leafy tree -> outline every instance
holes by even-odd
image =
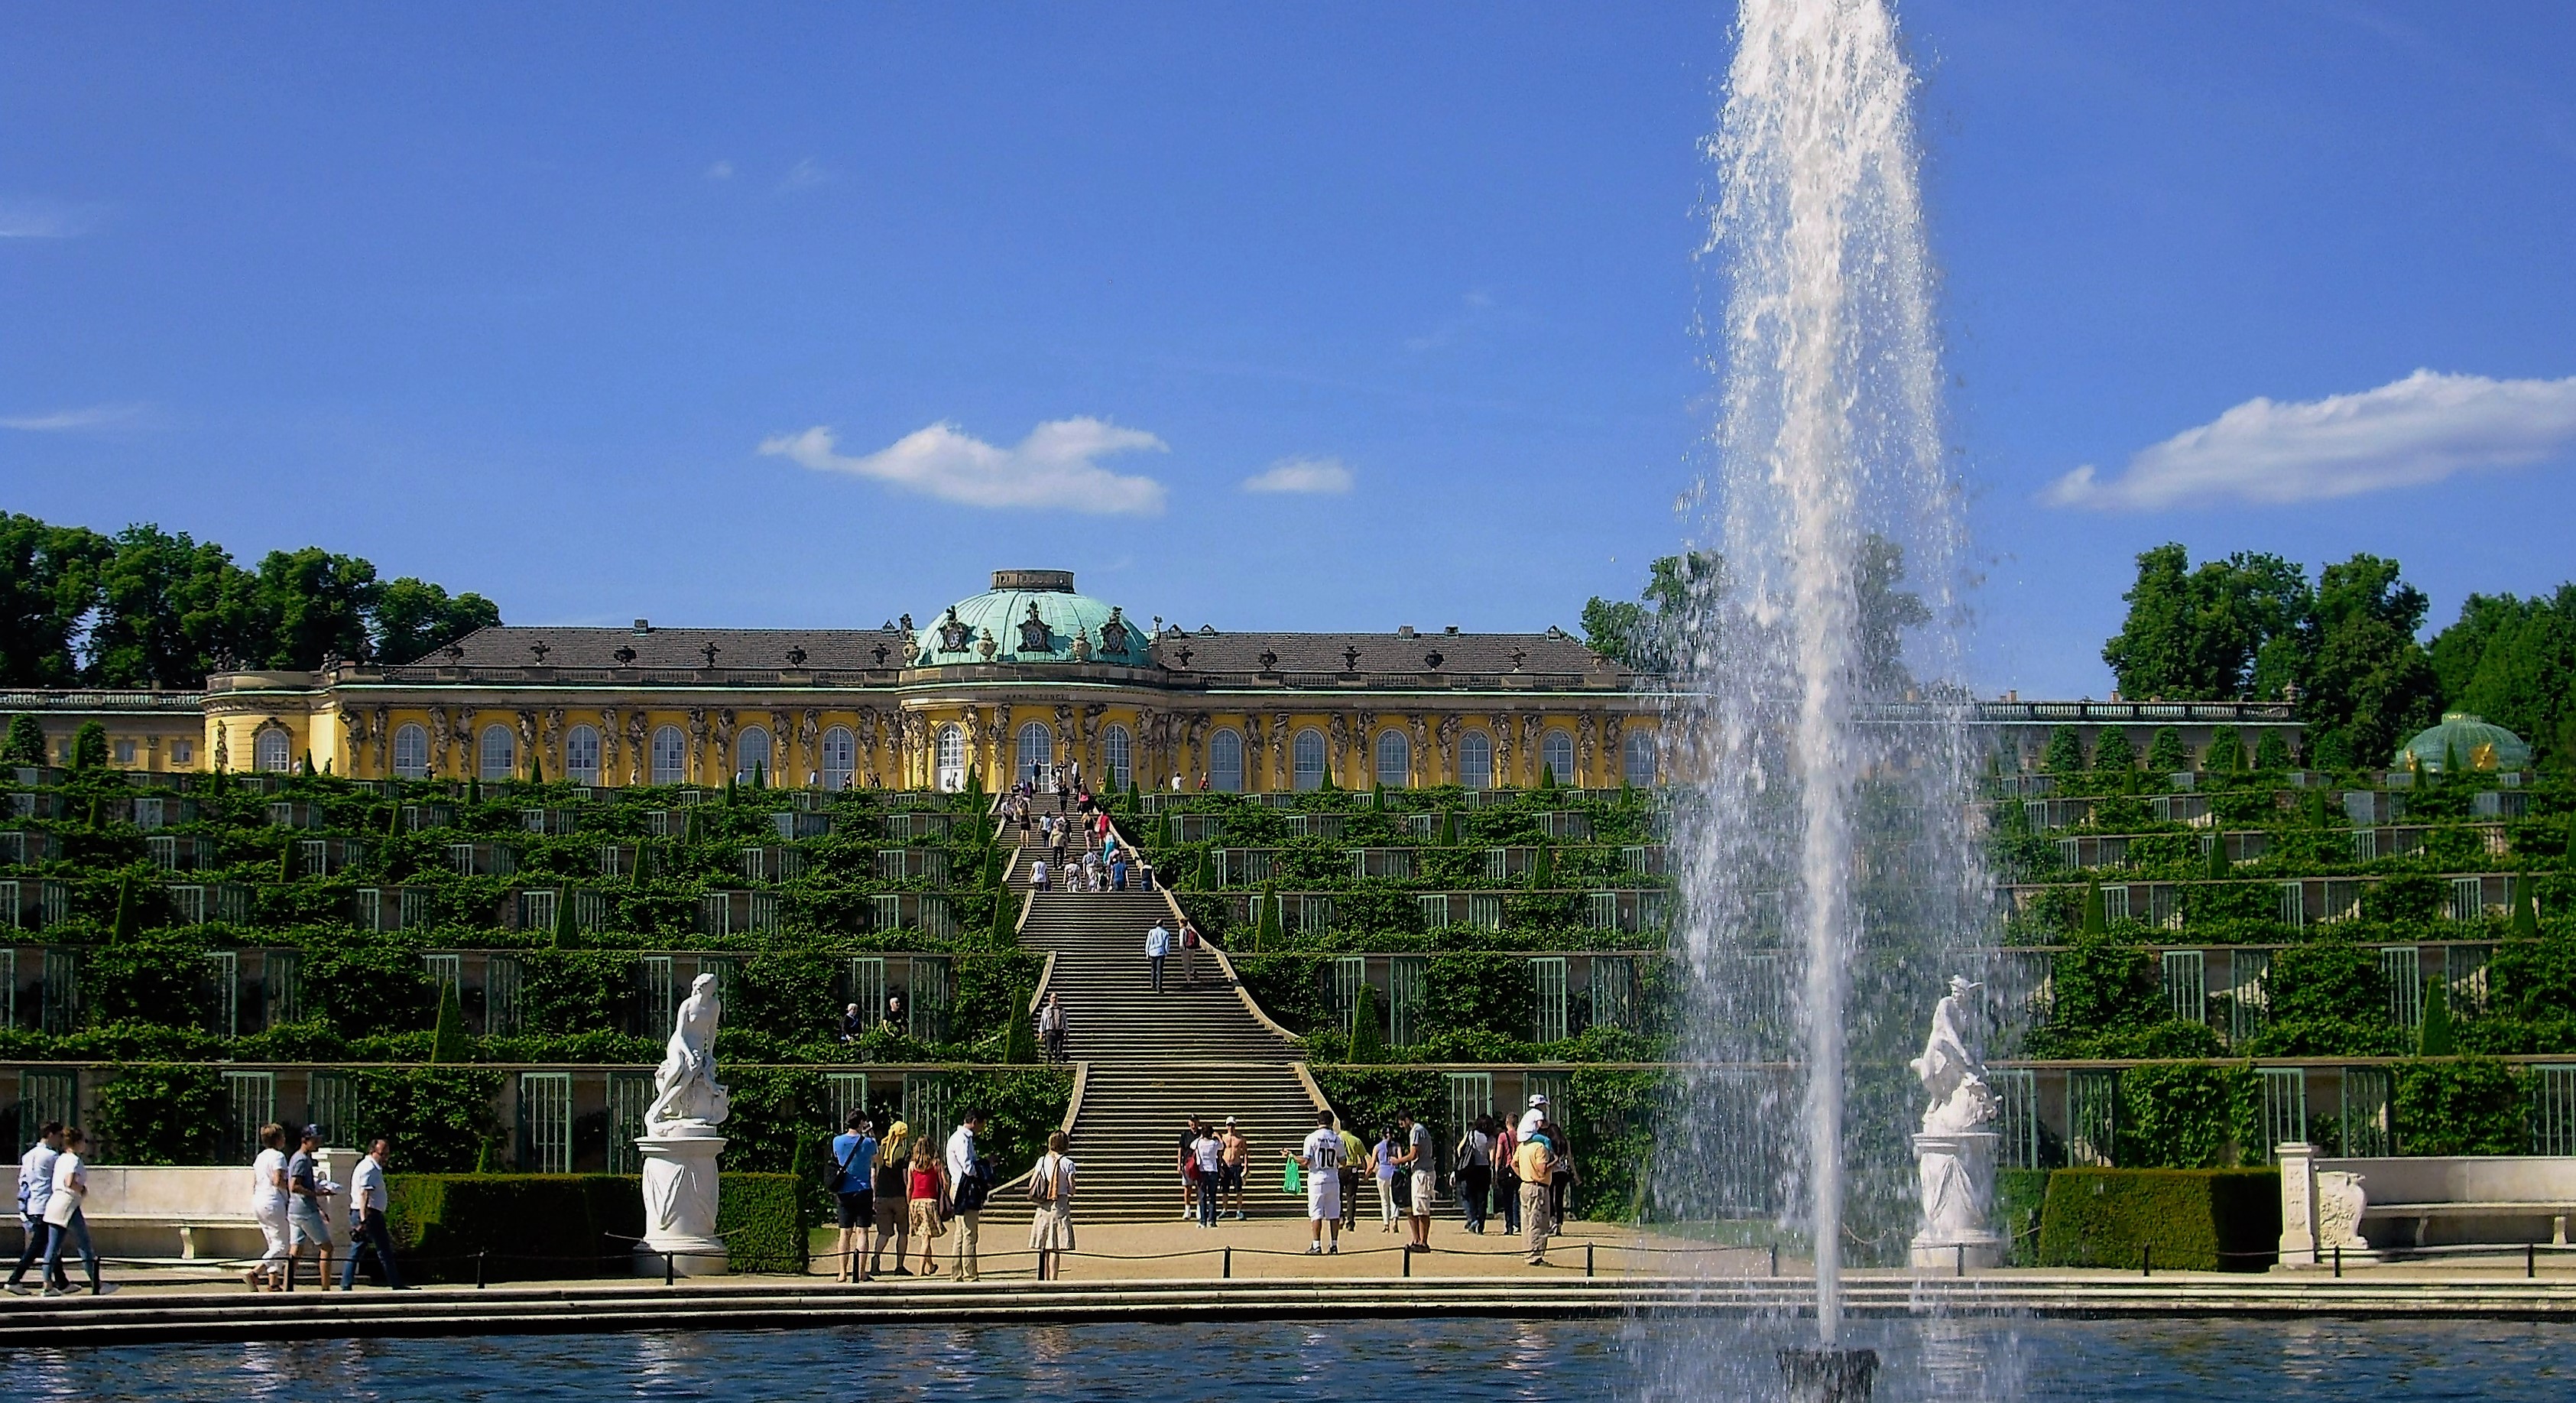
[[[2255,765],[2258,770],[2281,770],[2291,768],[2293,760],[2287,740],[2278,730],[2267,729],[2263,732],[2257,745]]]
[[[83,771],[102,769],[108,762],[108,737],[103,723],[93,720],[82,723],[75,732],[70,768]]]
[[[1918,595],[1898,588],[1905,578],[1903,546],[1873,533],[1864,538],[1855,567],[1856,629],[1861,685],[1865,692],[1889,697],[1901,692],[1911,680],[1903,660],[1904,632],[1932,621],[1932,612]]]
[[[2240,734],[2234,726],[2213,727],[2210,740],[2203,753],[2202,768],[2209,773],[2236,773],[2244,768],[2246,755]]]
[[[2383,764],[2402,740],[2439,719],[2439,681],[2416,636],[2429,603],[2424,594],[2400,580],[2398,562],[2359,553],[2347,561],[2325,567],[2318,582],[2310,653],[2301,709],[2323,751],[2332,743],[2351,764]]]
[[[2426,982],[2425,1001],[2419,1035],[2419,1051],[2424,1057],[2449,1057],[2457,1052],[2455,1031],[2448,1007],[2446,981],[2435,979]]]
[[[2146,762],[2149,771],[2158,774],[2170,774],[2190,769],[2190,757],[2179,732],[2174,726],[2158,727],[2151,739]]]
[[[2041,762],[2042,772],[2059,776],[2079,774],[2087,768],[2085,753],[2079,733],[2072,726],[2059,726],[2054,728]]]
[[[2576,668],[2576,584],[2568,584],[2547,598],[2473,595],[2464,603],[2459,620],[2433,637],[2426,655],[2440,683],[2445,709],[2475,712],[2529,739],[2549,762],[2563,766],[2576,756]]]
[[[2125,696],[2140,699],[2229,699],[2276,694],[2280,683],[2297,680],[2298,631],[2309,610],[2310,593],[2303,571],[2293,563],[2269,554],[2241,553],[2192,569],[2185,546],[2170,543],[2139,555],[2137,580],[2124,596],[2130,606],[2121,633],[2106,643],[2102,654]]]
[[[2123,728],[2107,725],[2098,732],[2091,767],[2096,773],[2127,774],[2137,769],[2138,752]]]
[[[360,558],[330,553],[316,546],[290,552],[276,551],[262,558],[249,585],[249,622],[252,637],[265,646],[249,660],[270,668],[307,669],[318,667],[326,656],[354,659],[365,655],[370,645],[368,619],[380,591],[372,564]]]
[[[389,665],[416,662],[448,643],[481,628],[499,626],[503,620],[495,603],[476,593],[466,592],[451,596],[437,584],[406,576],[385,584],[377,601],[374,616],[374,654]]]
[[[1722,559],[1711,552],[1657,558],[1650,564],[1648,581],[1638,601],[1608,601],[1596,596],[1588,600],[1581,615],[1585,646],[1631,668],[1648,672],[1667,672],[1675,665],[1674,633],[1681,620],[1694,606],[1694,596],[1712,592],[1722,580]]]
[[[106,539],[83,527],[57,527],[18,513],[0,513],[0,686],[65,686],[80,680],[81,666],[74,647],[94,606],[96,572],[109,551]]]
[[[1373,986],[1363,984],[1358,992],[1352,1009],[1347,1060],[1356,1064],[1381,1064],[1387,1060],[1386,1021]]]
[[[258,640],[249,636],[250,602],[248,579],[221,547],[138,523],[120,532],[98,575],[98,614],[88,639],[88,676],[107,685],[198,687],[223,656],[249,656],[259,651]]]
[[[11,719],[4,748],[0,748],[0,763],[40,766],[46,763],[46,739],[41,722],[34,715],[20,714]]]

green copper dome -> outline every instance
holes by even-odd
[[[2437,773],[2456,763],[2462,771],[2520,770],[2530,765],[2531,747],[2513,733],[2472,713],[2446,712],[2440,723],[2418,734],[2401,748],[2396,758],[2397,765]]]
[[[1140,667],[1148,665],[1149,628],[1127,618],[1120,607],[1075,592],[1072,572],[1046,570],[996,570],[991,590],[952,605],[915,633],[915,667],[993,663],[1087,662]]]

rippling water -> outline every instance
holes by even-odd
[[[1674,1377],[1678,1344],[1649,1323],[1478,1321],[906,1328],[330,1341],[22,1352],[11,1364],[12,1392],[22,1397],[110,1400],[497,1400],[910,1398],[953,1399],[1259,1400],[1251,1390],[1296,1389],[1299,1399],[1592,1400],[1644,1397]],[[2576,1342],[2562,1326],[2320,1320],[2293,1323],[1855,1322],[1849,1342],[1878,1348],[1886,1362],[1879,1399],[2244,1400],[2550,1398],[2576,1377]],[[1749,1327],[1731,1337],[1717,1330],[1721,1368],[1676,1398],[1769,1397],[1769,1349],[1804,1331]]]

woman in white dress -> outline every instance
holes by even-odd
[[[289,1196],[283,1126],[271,1123],[260,1128],[259,1137],[262,1148],[252,1165],[251,1208],[265,1241],[265,1254],[244,1278],[252,1290],[285,1290],[284,1273],[289,1269],[290,1251],[288,1208]]]
[[[1076,1250],[1075,1230],[1069,1214],[1077,1186],[1077,1164],[1064,1154],[1069,1142],[1062,1130],[1049,1134],[1047,1149],[1032,1171],[1030,1191],[1035,1210],[1030,1236],[1030,1249],[1040,1252],[1064,1252]]]

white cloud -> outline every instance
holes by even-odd
[[[70,238],[86,233],[96,223],[96,208],[40,198],[0,198],[0,238]]]
[[[811,156],[797,161],[783,178],[778,188],[782,191],[786,191],[813,187],[831,182],[836,178],[836,174],[823,166]]]
[[[144,406],[137,404],[107,404],[28,415],[0,417],[0,428],[31,432],[64,432],[103,427],[135,420],[142,412]]]
[[[1354,476],[1349,468],[1335,459],[1288,459],[1277,462],[1264,471],[1244,480],[1240,485],[1242,491],[1258,493],[1330,495],[1348,493],[1353,486]]]
[[[725,159],[718,159],[703,172],[706,178],[712,180],[729,180],[735,173],[732,163]]]
[[[2438,482],[2467,471],[2529,465],[2576,446],[2576,377],[2559,380],[2503,380],[2419,370],[2404,379],[2363,392],[2287,404],[2259,397],[2225,411],[2218,419],[2137,452],[2118,476],[2105,478],[2090,464],[2059,477],[2041,496],[2049,505],[2114,510],[2151,510],[2230,497],[2268,506],[2331,499]]]
[[[836,453],[833,431],[821,426],[763,441],[760,453],[785,457],[806,468],[872,478],[946,501],[987,508],[1060,508],[1101,515],[1159,515],[1165,507],[1165,488],[1152,477],[1119,475],[1099,466],[1095,459],[1140,450],[1167,451],[1167,445],[1153,434],[1119,427],[1097,418],[1078,417],[1041,423],[1020,443],[1007,449],[979,440],[949,423],[931,424],[872,454],[854,457]]]

